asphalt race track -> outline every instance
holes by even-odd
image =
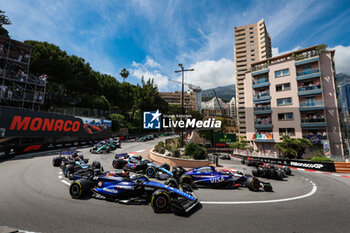
[[[305,172],[293,171],[294,175],[290,177],[285,181],[270,181],[274,189],[274,193],[259,192],[255,193],[243,188],[236,190],[201,189],[194,190],[202,204],[187,216],[178,216],[171,213],[161,214],[155,214],[150,205],[124,205],[95,199],[75,200],[70,197],[67,185],[59,179],[59,168],[52,166],[52,153],[45,153],[37,156],[27,155],[14,158],[0,163],[0,226],[4,226],[36,232],[128,232],[284,232],[350,232],[350,180],[345,178]],[[123,143],[116,153],[131,152],[152,148],[160,139],[154,141]],[[115,153],[99,155],[89,154],[88,149],[84,149],[84,156],[90,158],[90,163],[94,160],[99,160],[106,170],[113,170],[111,163]],[[240,164],[238,160],[220,161],[225,167],[234,167],[249,173],[250,168]]]

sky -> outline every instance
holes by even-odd
[[[168,80],[177,80],[181,78],[174,71],[179,69],[178,64],[183,64],[185,68],[194,68],[194,72],[185,72],[185,82],[202,87],[204,89],[234,84],[234,27],[256,22],[264,17],[268,31],[271,36],[274,56],[286,52],[318,44],[327,44],[329,48],[336,50],[335,60],[337,73],[350,73],[350,0],[310,0],[306,1],[298,0],[289,1],[259,0],[253,1],[241,0],[210,0],[206,1],[194,0],[57,0],[53,1],[35,0],[0,0],[0,7],[13,23],[5,27],[12,38],[20,41],[29,40],[45,41],[58,45],[61,49],[85,59],[96,71],[112,75],[121,81],[119,73],[122,68],[128,69],[130,73],[127,81],[134,84],[139,83],[143,75],[146,79],[153,78],[161,91],[180,90],[180,85]]]

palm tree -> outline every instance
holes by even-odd
[[[125,81],[125,80],[129,75],[129,71],[124,68],[123,68],[120,73],[120,75],[121,75],[123,79],[123,84]]]

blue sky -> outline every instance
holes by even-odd
[[[174,71],[181,62],[186,68],[192,67],[196,71],[186,74],[186,81],[205,88],[234,84],[233,47],[233,27],[255,22],[264,17],[271,37],[274,55],[295,49],[323,43],[336,50],[336,62],[337,72],[350,73],[350,1],[302,1],[298,0],[288,1],[245,1],[211,0],[207,1],[191,0],[155,0],[151,1],[143,0],[85,0],[58,0],[54,1],[26,0],[0,0],[0,9],[5,11],[13,24],[6,27],[14,39],[47,41],[55,44],[67,52],[84,58],[95,70],[113,75],[120,81],[119,71],[125,67],[131,72],[128,81],[135,84],[140,82],[140,77],[154,78],[161,90],[177,90],[180,86],[167,80],[178,78]]]

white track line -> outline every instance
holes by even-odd
[[[70,186],[70,183],[65,180],[60,180],[62,183],[68,186]]]
[[[247,204],[261,204],[270,203],[283,202],[296,200],[305,198],[311,196],[316,193],[317,189],[317,187],[315,183],[310,180],[309,182],[313,185],[312,189],[309,193],[299,196],[289,198],[279,199],[270,200],[254,201],[232,201],[234,202],[228,201],[200,201],[200,203],[205,204],[211,204],[228,205]]]
[[[61,179],[62,179],[62,175],[59,175],[58,178]]]

